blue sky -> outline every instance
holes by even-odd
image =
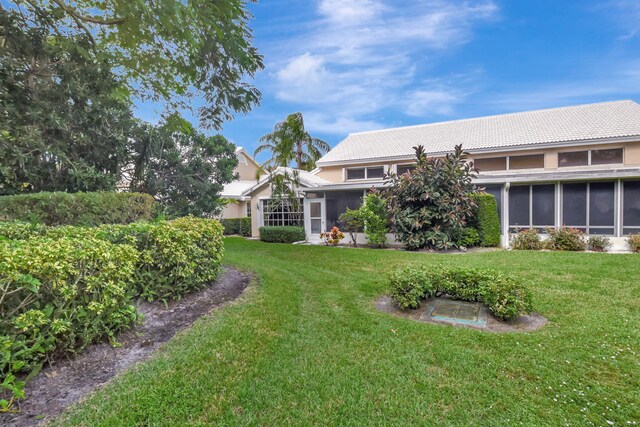
[[[479,0],[456,1],[438,0],[263,0],[250,6],[255,16],[251,24],[255,32],[255,43],[265,58],[266,67],[253,82],[263,93],[262,103],[249,114],[226,124],[222,134],[252,152],[258,144],[258,139],[288,114],[297,111],[303,112],[309,132],[334,145],[352,132],[560,106],[620,99],[640,99],[640,0]],[[139,105],[139,117],[155,121],[158,114],[151,105]]]

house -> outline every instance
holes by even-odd
[[[307,179],[299,189],[304,201],[303,221],[309,241],[318,241],[320,232],[336,225],[339,217],[346,209],[359,207],[362,197],[369,188],[384,186],[383,177],[388,172],[403,173],[412,168],[415,161],[413,146],[422,145],[430,156],[444,156],[461,143],[479,172],[475,183],[497,198],[500,214],[503,246],[507,244],[509,234],[517,230],[533,227],[542,230],[548,227],[570,226],[578,228],[586,233],[611,236],[615,246],[622,247],[627,234],[640,233],[640,105],[630,100],[624,100],[436,123],[350,134],[316,163],[317,169],[305,175]],[[255,236],[260,225],[273,222],[274,217],[285,225],[287,213],[269,212],[267,179],[263,179],[261,186],[256,183],[242,194],[251,198]]]

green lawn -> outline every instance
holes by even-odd
[[[503,251],[478,254],[446,255],[269,244],[229,237],[226,241],[226,264],[255,272],[261,280],[239,302],[212,314],[169,342],[154,359],[125,374],[79,406],[61,422],[70,425],[359,425],[575,425],[640,424],[640,255],[583,254]],[[487,267],[519,275],[531,284],[536,309],[551,321],[538,332],[498,334],[448,326],[418,323],[375,311],[374,301],[385,292],[386,275],[392,268],[409,263]]]

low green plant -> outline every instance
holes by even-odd
[[[587,242],[589,247],[592,251],[601,252],[605,252],[611,248],[612,244],[611,240],[608,236],[594,235],[589,237]]]
[[[291,226],[265,226],[259,228],[260,240],[271,243],[292,243],[306,240],[306,235],[303,227]]]
[[[453,298],[468,301],[478,301],[486,304],[495,316],[505,320],[516,318],[532,312],[532,299],[531,294],[521,282],[509,276],[505,276],[493,270],[486,270],[463,268],[438,268],[430,269],[419,266],[408,266],[396,271],[391,274],[389,282],[389,291],[391,296],[400,308],[418,308],[424,299],[446,294]]]
[[[118,332],[130,326],[136,319],[136,310],[132,303],[134,279],[138,253],[131,245],[116,245],[95,237],[86,236],[82,239],[39,237],[18,241],[0,240],[0,371],[3,381],[0,386],[8,395],[8,399],[0,399],[0,410],[9,410],[13,399],[24,397],[23,382],[16,380],[17,374],[28,374],[37,371],[45,360],[55,354],[75,352],[100,339],[107,338],[113,339]]]
[[[496,198],[490,194],[482,192],[471,194],[471,198],[475,201],[476,206],[473,210],[473,213],[469,221],[469,225],[478,231],[479,245],[486,247],[495,247],[500,245],[501,230],[500,229],[500,219],[498,213],[498,208]]]
[[[468,248],[476,246],[480,244],[481,240],[478,232],[475,228],[467,227],[454,232],[452,237],[457,247]]]
[[[566,251],[582,251],[586,250],[587,244],[584,233],[578,229],[567,227],[563,227],[559,228],[548,228],[546,231],[549,237],[544,243],[544,247],[551,250]]]
[[[16,220],[53,226],[64,225],[95,226],[103,224],[127,224],[132,222],[149,220],[155,217],[158,212],[158,205],[151,195],[138,193],[98,192],[76,193],[54,192],[40,192],[42,193],[25,194],[0,197],[0,219],[9,220]]]
[[[631,248],[632,252],[640,253],[640,234],[634,234],[636,235],[631,235],[627,240]]]
[[[364,232],[365,224],[363,213],[361,209],[357,209],[353,210],[348,208],[345,212],[341,214],[338,221],[343,230],[349,234],[351,239],[351,243],[354,247],[357,246],[357,234]]]
[[[523,230],[511,236],[511,248],[515,250],[538,250],[543,249],[543,244],[539,234],[536,229],[531,228]]]
[[[244,217],[242,218],[224,218],[220,220],[224,230],[224,235],[239,235],[247,237],[251,236],[251,217]]]
[[[359,210],[364,223],[367,240],[369,245],[377,247],[385,247],[387,242],[386,234],[389,232],[387,211],[385,199],[377,192],[371,190],[363,199],[363,203]]]

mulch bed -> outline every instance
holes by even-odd
[[[115,376],[138,362],[149,358],[159,346],[190,325],[197,319],[239,297],[247,287],[253,278],[249,275],[230,268],[225,268],[217,281],[209,287],[166,305],[160,302],[150,303],[143,301],[138,301],[138,311],[144,315],[142,324],[118,336],[119,348],[106,343],[99,343],[91,346],[74,358],[58,360],[45,368],[34,378],[26,384],[26,400],[20,403],[20,413],[0,414],[0,425],[31,426],[52,419],[70,405],[77,402],[111,380]]]
[[[539,314],[535,313],[508,321],[504,321],[488,313],[486,325],[481,326],[477,325],[456,324],[448,322],[444,322],[433,319],[429,319],[423,315],[427,302],[425,301],[419,309],[400,309],[391,298],[387,296],[383,296],[376,301],[376,308],[380,311],[400,317],[408,318],[418,322],[439,324],[445,327],[462,327],[476,329],[485,331],[502,333],[507,332],[529,332],[537,330],[541,328],[547,323],[547,319]]]

